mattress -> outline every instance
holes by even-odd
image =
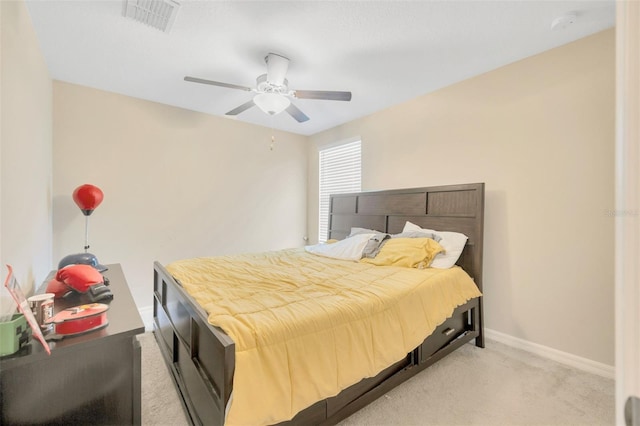
[[[448,269],[423,269],[383,266],[321,257],[297,248],[272,252],[181,260],[167,265],[167,269],[207,313],[209,323],[224,330],[235,342],[236,358],[232,400],[228,411],[227,425],[270,424],[291,419],[298,412],[316,402],[335,395],[345,388],[367,377],[372,377],[388,366],[402,359],[450,316],[455,308],[481,295],[472,279],[459,267]]]

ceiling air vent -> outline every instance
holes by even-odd
[[[171,0],[123,0],[123,15],[165,32],[169,32],[175,20],[180,5],[177,1]]]

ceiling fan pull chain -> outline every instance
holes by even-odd
[[[275,138],[273,126],[273,122],[274,118],[273,115],[269,117],[269,125],[271,136],[269,150],[272,151],[274,150]]]

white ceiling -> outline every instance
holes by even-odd
[[[278,53],[291,59],[287,76],[291,89],[352,91],[352,102],[297,99],[292,101],[312,119],[301,124],[285,113],[270,117],[255,107],[240,114],[238,120],[306,135],[313,134],[532,55],[611,27],[615,21],[615,1],[518,1],[456,1],[183,1],[169,34],[122,16],[122,0],[94,1],[26,0],[52,78],[59,80],[220,116],[252,98],[249,92],[183,81],[185,75],[253,87],[257,76],[267,71],[263,57],[270,52]],[[551,30],[553,19],[573,11],[578,18],[564,29]]]

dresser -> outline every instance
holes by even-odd
[[[131,294],[120,264],[111,264],[103,274],[109,279],[110,287],[114,297],[107,312],[108,325],[101,329],[50,343],[51,355],[47,355],[41,344],[34,339],[17,353],[0,359],[0,425],[37,424],[98,424],[120,425],[141,423],[141,348],[136,336],[144,332],[144,325]],[[63,309],[89,302],[82,297],[74,297],[69,300],[55,299],[54,314]],[[37,292],[43,292],[49,279],[54,275],[54,271]]]

